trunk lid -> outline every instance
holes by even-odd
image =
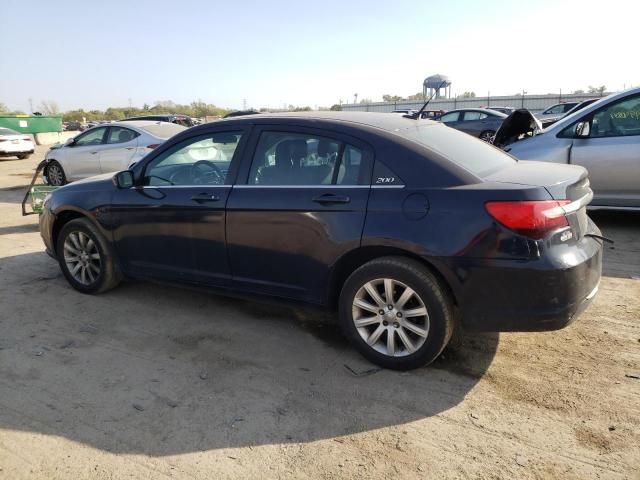
[[[521,161],[512,166],[493,173],[485,177],[486,181],[502,183],[517,184],[525,186],[535,186],[544,188],[554,200],[560,201],[564,200],[569,201],[562,207],[576,239],[580,239],[588,230],[588,219],[586,211],[586,207],[594,196],[589,182],[587,169],[579,166],[543,162]]]

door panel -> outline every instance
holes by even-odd
[[[146,187],[117,191],[112,202],[112,214],[116,249],[126,271],[130,275],[147,275],[181,281],[202,282],[218,285],[225,284],[230,277],[225,248],[225,216],[224,207],[230,190],[229,186]],[[208,196],[212,201],[200,200]]]
[[[364,223],[367,201],[370,188],[357,186],[349,187],[285,187],[235,186],[227,204],[227,241],[234,282],[240,288],[258,292],[321,303],[325,300],[329,272],[332,265],[345,253],[359,246]],[[321,196],[328,200],[331,194],[348,203],[319,203]]]
[[[633,206],[640,207],[640,136],[620,136],[616,137],[575,139],[570,154],[570,163],[583,166],[588,169],[591,186],[594,191],[594,205],[622,206]]]
[[[245,131],[241,130],[201,133],[168,146],[145,161],[140,186],[117,191],[112,202],[114,240],[118,254],[127,273],[131,275],[148,276],[220,286],[229,284],[230,272],[226,250],[225,231],[225,208],[233,179],[233,169],[246,141]]]
[[[132,130],[122,127],[110,127],[107,136],[106,142],[100,154],[100,164],[102,173],[116,172],[127,169],[132,160],[138,146],[138,141],[139,135]]]
[[[234,186],[227,204],[227,245],[234,287],[247,291],[291,298],[321,304],[326,301],[327,286],[331,269],[342,255],[360,245],[370,187],[372,154],[367,145],[355,139],[315,129],[286,127],[271,131],[266,126],[256,130],[248,151],[253,153],[245,159],[239,173],[245,184]]]
[[[80,135],[73,144],[64,148],[64,152],[65,158],[63,163],[63,167],[68,180],[76,180],[99,174],[101,173],[100,162],[100,154],[103,148],[103,143],[106,127],[101,127],[89,130]]]

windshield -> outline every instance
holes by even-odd
[[[172,123],[162,122],[153,124],[142,127],[138,127],[141,129],[156,137],[166,139],[171,137],[187,129],[186,127]]]
[[[0,128],[0,135],[15,135],[20,134],[20,133],[11,129],[7,128]]]
[[[484,177],[501,169],[515,164],[516,160],[499,149],[488,143],[449,127],[436,125],[416,124],[415,128],[411,127],[394,132],[404,137],[417,142],[438,153],[480,177]]]

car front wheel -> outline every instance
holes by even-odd
[[[357,349],[369,360],[385,368],[404,370],[424,366],[435,360],[445,347],[453,332],[454,322],[452,301],[437,279],[420,262],[402,257],[384,257],[369,262],[354,271],[344,284],[340,297],[340,320],[343,330]]]
[[[57,161],[53,160],[49,164],[46,169],[45,175],[49,184],[53,186],[61,186],[66,184],[67,182],[65,173],[61,165]]]
[[[114,257],[108,244],[96,227],[87,218],[80,218],[69,221],[62,229],[58,237],[56,250],[60,267],[68,282],[77,290],[83,293],[101,293],[114,287],[120,282],[121,277],[115,264]]]

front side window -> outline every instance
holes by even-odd
[[[613,103],[595,113],[593,117],[590,137],[598,137],[629,136],[640,135],[640,95]]]
[[[220,133],[208,134],[185,140],[173,148],[162,153],[146,166],[144,178],[144,185],[155,186],[165,186],[214,185],[224,185],[227,180],[229,170],[232,159],[242,136],[242,132],[222,132]]]
[[[110,127],[109,135],[108,133],[107,138],[107,144],[111,144],[126,143],[136,138],[139,134],[129,129],[121,127]]]
[[[249,185],[270,185],[274,186],[301,185],[357,185],[362,183],[363,162],[363,152],[359,148],[328,138],[306,134],[278,132],[264,132],[261,136],[253,160],[248,181]]]
[[[101,144],[105,133],[106,127],[92,129],[78,137],[76,141],[74,142],[74,146],[86,146],[97,145]]]
[[[458,121],[460,114],[460,112],[453,112],[445,114],[441,118],[440,116],[440,121],[444,123],[447,123],[454,122]]]
[[[558,104],[544,111],[543,114],[559,114],[564,113],[565,109],[564,105],[562,104]]]

